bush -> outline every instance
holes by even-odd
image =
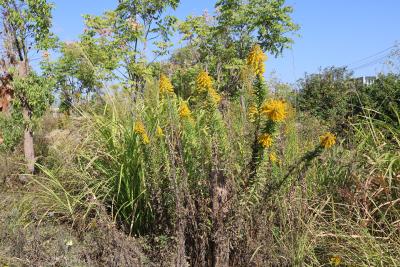
[[[22,114],[13,110],[10,114],[0,113],[0,136],[3,140],[3,143],[0,143],[0,151],[7,152],[11,151],[16,148],[16,146],[20,144],[23,136],[23,123]]]
[[[355,84],[351,79],[353,74],[344,67],[342,68],[331,67],[323,69],[319,74],[306,74],[304,78],[298,81],[299,85],[298,104],[301,111],[307,112],[323,121],[337,132],[339,132],[346,127],[346,119],[349,115],[351,110],[350,104],[350,100],[352,96],[352,92],[356,91]]]
[[[357,103],[356,108],[357,114],[363,114],[364,111],[373,117],[387,122],[391,124],[398,125],[400,126],[400,122],[398,119],[400,112],[400,75],[394,74],[389,74],[385,75],[381,74],[373,84],[364,87],[359,90],[357,96],[358,100],[353,100],[353,103]]]

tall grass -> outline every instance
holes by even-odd
[[[135,121],[141,118],[135,118],[129,114],[130,110],[122,110],[115,104],[106,106],[103,114],[99,116],[95,115],[89,119],[93,120],[94,133],[93,140],[97,146],[97,150],[94,155],[90,155],[83,158],[88,162],[92,162],[91,166],[92,172],[96,173],[107,181],[105,185],[106,189],[105,196],[106,200],[110,205],[112,209],[112,213],[116,218],[128,223],[130,233],[131,232],[139,233],[145,230],[146,226],[150,224],[153,219],[152,207],[149,202],[149,194],[144,165],[148,156],[145,145],[141,141],[141,136],[133,130]]]

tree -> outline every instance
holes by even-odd
[[[120,0],[116,9],[105,13],[101,16],[85,16],[86,29],[81,39],[82,47],[91,59],[95,60],[106,70],[112,73],[115,78],[121,78],[127,82],[126,86],[130,91],[144,89],[145,79],[149,72],[147,58],[146,56],[150,41],[155,48],[153,61],[157,58],[166,54],[172,45],[170,38],[177,19],[172,16],[165,16],[164,13],[168,8],[177,8],[180,0]]]
[[[306,74],[304,78],[298,81],[299,86],[298,103],[300,110],[307,112],[320,119],[328,125],[338,131],[345,127],[346,119],[351,114],[351,108],[350,101],[352,97],[352,92],[357,91],[357,84],[352,77],[352,72],[345,67],[330,67],[322,70],[318,73],[314,74]]]
[[[216,15],[211,16],[207,13],[202,16],[197,17],[189,16],[180,26],[180,31],[183,35],[183,40],[187,41],[189,45],[197,47],[199,51],[198,63],[202,64],[216,79],[218,89],[226,92],[232,95],[237,93],[241,89],[240,76],[245,65],[245,60],[248,53],[255,44],[259,44],[264,52],[277,56],[281,54],[285,48],[289,48],[293,41],[290,35],[298,30],[299,26],[292,22],[290,15],[292,11],[291,6],[285,6],[285,0],[218,0],[215,6],[217,10]]]
[[[219,0],[216,4],[216,8],[220,13],[217,18],[218,24],[217,28],[220,34],[226,34],[228,39],[236,46],[241,58],[245,57],[250,48],[257,42],[264,51],[268,51],[273,55],[278,55],[282,53],[285,48],[289,48],[293,40],[286,34],[297,30],[299,26],[292,22],[290,15],[293,10],[291,6],[285,6],[285,0]]]
[[[89,98],[91,94],[100,94],[103,87],[103,82],[108,79],[103,74],[94,64],[96,63],[91,60],[82,48],[79,42],[75,42],[71,43],[65,43],[61,44],[61,55],[55,62],[45,61],[43,65],[46,75],[53,76],[56,82],[55,86],[56,92],[59,93],[61,102],[60,105],[60,110],[69,114],[72,106],[79,103],[84,97]]]
[[[4,42],[3,47],[3,59],[4,71],[3,75],[11,75],[13,81],[11,85],[16,102],[16,106],[21,108],[24,120],[24,152],[29,172],[34,172],[35,158],[32,127],[34,118],[41,115],[47,103],[48,106],[50,98],[48,82],[31,71],[29,59],[29,55],[35,51],[46,50],[54,46],[56,40],[50,32],[51,24],[51,15],[52,5],[45,0],[0,0],[1,15],[3,23],[2,28],[2,33]]]

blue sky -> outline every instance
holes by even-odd
[[[282,56],[275,58],[270,57],[267,63],[267,69],[269,73],[273,72],[282,81],[291,83],[304,76],[305,72],[312,73],[318,71],[319,67],[348,65],[352,63],[351,68],[358,68],[354,71],[357,76],[372,75],[383,70],[383,58],[389,51],[372,56],[394,45],[396,41],[400,40],[400,0],[287,0],[287,4],[294,6],[293,20],[301,26],[292,49],[285,51]],[[69,41],[77,39],[83,28],[82,14],[99,14],[116,6],[116,0],[54,0],[55,4],[54,17],[54,31],[62,40]],[[200,15],[206,10],[212,12],[215,0],[181,0],[180,8],[172,13],[182,20],[188,15]]]

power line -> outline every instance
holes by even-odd
[[[357,63],[359,63],[366,60],[377,56],[388,51],[389,50],[390,50],[395,47],[397,46],[395,45],[393,45],[389,47],[372,55],[366,57],[359,60],[353,62],[349,64],[344,65],[348,67]],[[385,57],[387,57],[386,55]]]
[[[361,64],[361,65],[356,66],[352,68],[349,69],[353,71],[356,70],[361,69],[366,67],[374,65],[381,62],[383,60],[389,57],[390,55],[390,53],[389,53],[384,56],[377,58],[369,62]]]

